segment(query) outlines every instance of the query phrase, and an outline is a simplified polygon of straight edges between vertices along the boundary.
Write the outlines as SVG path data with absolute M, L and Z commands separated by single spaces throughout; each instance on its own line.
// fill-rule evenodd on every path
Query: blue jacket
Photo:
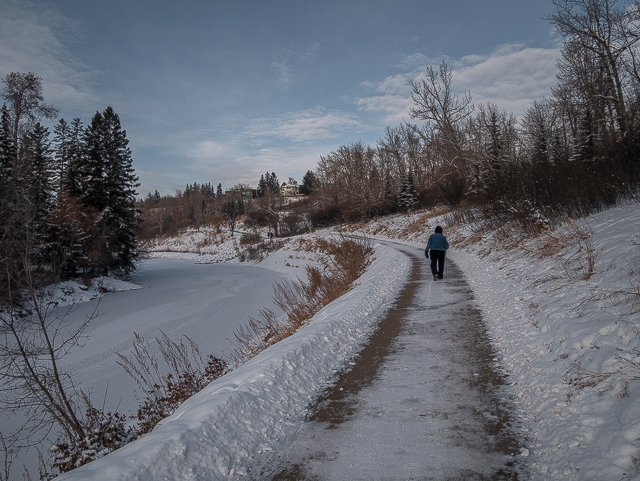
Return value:
M 446 251 L 449 247 L 449 245 L 446 238 L 443 234 L 439 233 L 432 233 L 425 248 L 425 252 L 432 250 Z

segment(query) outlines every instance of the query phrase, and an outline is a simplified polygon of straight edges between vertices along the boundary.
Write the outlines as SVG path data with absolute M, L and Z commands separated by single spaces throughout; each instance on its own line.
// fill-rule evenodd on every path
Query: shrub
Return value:
M 232 356 L 237 364 L 245 362 L 263 350 L 296 332 L 309 319 L 323 307 L 348 291 L 356 279 L 360 277 L 370 262 L 373 249 L 367 240 L 355 240 L 343 238 L 338 242 L 318 238 L 314 244 L 314 248 L 328 255 L 330 260 L 326 262 L 325 269 L 312 266 L 306 268 L 307 282 L 298 279 L 288 282 L 274 283 L 274 302 L 284 312 L 284 316 L 278 316 L 274 311 L 267 309 L 262 310 L 258 319 L 250 318 L 246 325 L 240 327 L 234 334 L 238 346 L 234 349 Z
M 211 355 L 204 361 L 196 343 L 185 335 L 186 343 L 182 340 L 178 343 L 170 340 L 164 331 L 161 337 L 155 339 L 169 372 L 161 375 L 158 359 L 150 351 L 150 343 L 136 332 L 132 357 L 119 354 L 121 361 L 118 362 L 145 392 L 146 396 L 140 405 L 137 414 L 137 423 L 136 434 L 141 435 L 152 430 L 161 420 L 175 412 L 181 403 L 204 388 L 208 384 L 228 372 L 226 361 Z
M 51 466 L 60 473 L 64 473 L 102 457 L 134 440 L 137 436 L 131 428 L 126 426 L 126 416 L 122 414 L 107 412 L 88 406 L 83 423 L 86 437 L 73 441 L 58 441 L 51 449 L 53 459 Z M 46 478 L 50 479 L 54 476 L 48 475 Z

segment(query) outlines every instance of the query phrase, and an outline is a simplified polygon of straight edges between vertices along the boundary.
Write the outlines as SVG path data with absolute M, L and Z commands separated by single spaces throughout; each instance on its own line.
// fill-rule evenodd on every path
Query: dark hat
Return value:
M 436 226 L 435 231 L 437 233 L 442 233 L 443 230 L 441 226 Z

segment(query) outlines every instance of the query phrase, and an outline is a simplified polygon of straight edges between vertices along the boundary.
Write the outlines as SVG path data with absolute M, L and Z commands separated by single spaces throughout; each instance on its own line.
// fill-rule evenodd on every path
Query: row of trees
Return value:
M 426 77 L 412 84 L 413 106 L 408 114 L 417 122 L 388 127 L 375 146 L 353 141 L 320 158 L 316 169 L 306 173 L 301 186 L 301 193 L 311 194 L 310 201 L 298 203 L 296 209 L 304 207 L 307 224 L 320 225 L 343 220 L 361 219 L 441 203 L 485 206 L 492 214 L 505 214 L 530 223 L 546 223 L 561 212 L 586 213 L 612 203 L 635 189 L 640 179 L 639 159 L 640 153 L 640 79 L 638 42 L 640 38 L 640 5 L 639 1 L 607 0 L 554 0 L 555 11 L 546 18 L 564 38 L 558 65 L 557 82 L 548 97 L 534 102 L 519 119 L 494 104 L 474 105 L 470 91 L 458 96 L 453 89 L 453 73 L 444 62 L 438 66 L 427 66 Z M 278 192 L 279 183 L 275 174 L 267 172 L 259 181 L 257 189 L 260 196 Z M 278 217 L 271 211 L 270 219 Z
M 59 436 L 65 449 L 74 446 L 79 451 L 99 453 L 114 449 L 129 436 L 125 428 L 125 417 L 93 409 L 88 394 L 78 391 L 72 377 L 60 370 L 60 361 L 70 349 L 77 346 L 88 320 L 72 328 L 66 318 L 70 311 L 59 313 L 51 311 L 58 302 L 46 287 L 66 276 L 89 275 L 108 272 L 126 274 L 133 270 L 140 252 L 136 235 L 138 221 L 135 203 L 137 182 L 127 138 L 118 116 L 111 107 L 96 113 L 85 128 L 78 117 L 69 123 L 62 119 L 55 125 L 52 140 L 49 130 L 39 122 L 44 118 L 55 119 L 59 110 L 44 103 L 41 78 L 33 73 L 25 74 L 14 72 L 2 79 L 4 103 L 0 115 L 0 332 L 2 339 L 0 346 L 2 410 L 5 416 L 17 415 L 25 421 L 11 434 L 0 428 L 0 456 L 4 469 L 0 470 L 0 479 L 7 479 L 15 452 L 30 446 L 36 446 L 52 433 Z
M 454 93 L 452 72 L 444 62 L 437 68 L 428 65 L 426 77 L 412 85 L 414 104 L 410 111 L 411 118 L 422 121 L 421 125 L 408 123 L 388 128 L 375 147 L 357 142 L 345 145 L 321 158 L 317 170 L 320 186 L 318 200 L 327 218 L 360 218 L 412 207 L 443 202 L 455 205 L 465 202 L 488 205 L 495 211 L 516 213 L 528 218 L 551 215 L 554 211 L 567 208 L 583 211 L 599 204 L 612 202 L 638 185 L 640 172 L 638 168 L 640 96 L 639 53 L 637 43 L 640 38 L 640 5 L 636 2 L 620 2 L 616 0 L 555 0 L 556 11 L 547 18 L 565 39 L 558 64 L 557 82 L 549 98 L 535 102 L 519 120 L 493 104 L 474 106 L 470 92 L 458 96 Z
M 230 188 L 232 192 L 248 191 L 256 195 L 246 199 L 239 195 L 226 195 L 220 183 L 214 190 L 212 183 L 188 184 L 183 191 L 178 191 L 173 195 L 162 196 L 156 191 L 148 194 L 146 198 L 139 201 L 137 207 L 142 212 L 140 238 L 149 239 L 163 235 L 174 235 L 181 230 L 191 227 L 198 228 L 205 224 L 219 226 L 225 225 L 233 231 L 237 219 L 244 214 L 250 214 L 252 225 L 269 226 L 275 232 L 280 232 L 280 218 L 287 217 L 281 211 L 285 204 L 280 195 L 281 184 L 275 172 L 267 172 L 260 177 L 255 189 L 242 183 Z M 317 190 L 319 186 L 318 178 L 311 170 L 304 175 L 299 188 L 300 193 L 307 195 Z M 288 183 L 293 184 L 298 182 L 290 178 Z M 284 231 L 291 232 L 296 230 L 288 227 Z
M 49 277 L 111 271 L 127 273 L 134 269 L 139 252 L 136 236 L 137 221 L 135 203 L 137 183 L 126 133 L 121 127 L 119 117 L 111 107 L 95 114 L 86 128 L 78 117 L 70 123 L 61 118 L 54 128 L 54 139 L 50 138 L 50 131 L 39 122 L 42 117 L 53 118 L 58 110 L 43 103 L 41 78 L 32 73 L 22 74 L 13 72 L 3 79 L 4 84 L 0 131 L 0 227 L 3 273 L 22 270 L 9 264 L 23 263 L 28 255 L 30 269 Z M 13 286 L 9 286 L 8 292 L 18 292 Z

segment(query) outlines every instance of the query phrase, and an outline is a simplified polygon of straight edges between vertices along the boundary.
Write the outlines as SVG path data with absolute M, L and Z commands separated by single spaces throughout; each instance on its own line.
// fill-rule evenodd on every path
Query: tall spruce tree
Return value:
M 138 222 L 136 215 L 135 200 L 137 193 L 135 189 L 139 186 L 138 179 L 133 168 L 131 154 L 126 136 L 126 131 L 121 128 L 119 117 L 111 107 L 107 107 L 102 113 L 96 112 L 85 132 L 86 152 L 86 168 L 83 173 L 83 191 L 81 195 L 83 203 L 99 212 L 98 222 L 100 231 L 104 238 L 103 251 L 97 266 L 104 269 L 115 269 L 128 273 L 135 268 L 135 262 L 139 255 L 136 233 Z
M 398 207 L 402 210 L 410 210 L 416 203 L 417 205 L 417 200 L 413 178 L 411 171 L 409 171 L 407 175 L 402 182 L 400 188 L 398 199 Z
M 21 262 L 23 252 L 25 224 L 26 220 L 25 203 L 20 189 L 19 178 L 16 171 L 17 157 L 17 151 L 12 133 L 10 115 L 7 108 L 3 105 L 0 118 L 0 305 L 13 305 L 17 302 L 20 292 L 22 275 L 25 264 Z
M 80 118 L 74 118 L 69 126 L 69 133 L 67 141 L 66 152 L 67 160 L 62 189 L 72 197 L 80 197 L 84 189 L 83 181 L 86 177 L 86 162 L 85 162 L 87 151 L 85 143 L 85 130 L 82 122 Z
M 54 181 L 55 169 L 49 136 L 49 130 L 37 122 L 32 129 L 24 137 L 20 147 L 23 152 L 22 161 L 24 165 L 23 182 L 23 189 L 26 194 L 30 208 L 29 217 L 31 234 L 33 238 L 33 260 L 39 263 L 47 262 L 47 253 L 50 249 L 50 244 L 55 241 L 50 238 L 49 217 L 53 208 L 55 197 L 55 188 Z

